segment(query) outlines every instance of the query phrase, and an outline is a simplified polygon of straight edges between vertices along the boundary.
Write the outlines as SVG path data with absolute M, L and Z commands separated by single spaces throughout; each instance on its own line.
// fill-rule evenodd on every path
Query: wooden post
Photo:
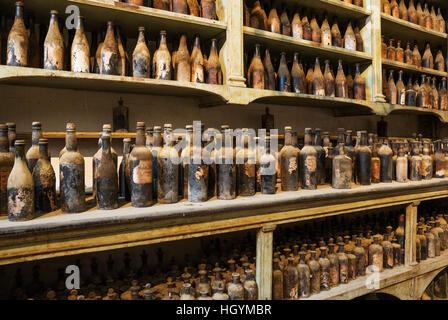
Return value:
M 372 12 L 370 19 L 371 35 L 371 50 L 372 60 L 373 76 L 372 101 L 377 102 L 386 102 L 382 90 L 382 67 L 381 44 L 381 0 L 367 0 L 367 9 L 370 9 Z
M 273 232 L 277 226 L 273 225 L 267 225 L 258 230 L 257 235 L 257 246 L 256 269 L 256 279 L 258 286 L 258 296 L 259 300 L 272 300 L 272 268 L 273 246 Z
M 243 0 L 233 0 L 227 2 L 227 28 L 225 52 L 226 78 L 226 84 L 231 86 L 246 87 L 246 80 L 244 76 L 244 59 L 243 26 L 244 24 L 243 19 L 244 13 L 243 4 Z
M 405 228 L 405 266 L 416 265 L 416 247 L 417 225 L 417 210 L 420 203 L 419 201 L 410 204 L 406 207 Z

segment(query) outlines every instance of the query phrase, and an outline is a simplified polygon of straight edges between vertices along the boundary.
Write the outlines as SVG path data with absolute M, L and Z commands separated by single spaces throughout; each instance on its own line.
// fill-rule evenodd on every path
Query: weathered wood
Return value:
M 447 77 L 448 73 L 446 72 L 438 71 L 438 70 L 421 67 L 420 67 L 410 64 L 397 61 L 385 59 L 383 59 L 382 62 L 383 66 L 386 66 L 388 69 L 401 70 L 407 71 L 407 73 L 432 75 L 442 77 Z
M 227 33 L 226 42 L 224 46 L 224 55 L 226 63 L 225 83 L 232 86 L 241 87 L 246 87 L 246 80 L 244 76 L 244 56 L 243 33 L 243 19 L 244 13 L 243 4 L 243 0 L 233 0 L 231 5 L 227 6 Z
M 259 300 L 272 300 L 272 270 L 273 240 L 273 232 L 277 226 L 273 225 L 266 225 L 258 230 L 257 235 L 257 241 L 256 272 L 256 279 L 258 286 L 258 296 Z
M 406 207 L 405 228 L 405 265 L 412 265 L 416 264 L 416 246 L 417 224 L 417 210 L 419 203 L 421 202 L 417 201 L 410 204 Z

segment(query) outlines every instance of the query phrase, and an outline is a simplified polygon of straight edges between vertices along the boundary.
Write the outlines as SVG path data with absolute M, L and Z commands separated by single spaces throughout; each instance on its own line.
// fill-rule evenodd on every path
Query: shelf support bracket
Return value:
M 405 266 L 411 266 L 416 264 L 416 247 L 417 225 L 417 216 L 419 201 L 417 201 L 410 204 L 406 207 L 405 228 Z
M 258 230 L 257 235 L 257 245 L 256 268 L 256 279 L 258 286 L 258 300 L 272 300 L 272 268 L 273 246 L 273 232 L 277 225 L 267 225 Z

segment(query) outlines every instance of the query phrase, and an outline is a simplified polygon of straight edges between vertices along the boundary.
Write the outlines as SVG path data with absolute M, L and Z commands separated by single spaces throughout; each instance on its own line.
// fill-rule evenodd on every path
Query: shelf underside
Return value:
M 397 70 L 403 70 L 405 74 L 419 75 L 422 74 L 435 76 L 440 77 L 447 77 L 448 73 L 447 72 L 443 72 L 436 70 L 427 68 L 419 67 L 409 64 L 391 60 L 385 59 L 382 60 L 383 68 Z
M 347 213 L 407 204 L 411 202 L 443 198 L 448 196 L 448 178 L 399 184 L 398 182 L 377 184 L 369 186 L 357 186 L 349 190 L 338 190 L 323 186 L 317 190 L 302 190 L 295 192 L 280 192 L 274 195 L 259 195 L 246 198 L 242 197 L 232 200 L 212 200 L 202 203 L 192 203 L 185 201 L 173 204 L 157 205 L 146 208 L 134 208 L 128 203 L 116 210 L 106 211 L 91 207 L 89 211 L 78 214 L 63 214 L 57 211 L 33 220 L 24 222 L 11 222 L 5 219 L 0 221 L 0 265 L 91 252 L 137 246 L 259 228 L 271 224 L 283 224 Z

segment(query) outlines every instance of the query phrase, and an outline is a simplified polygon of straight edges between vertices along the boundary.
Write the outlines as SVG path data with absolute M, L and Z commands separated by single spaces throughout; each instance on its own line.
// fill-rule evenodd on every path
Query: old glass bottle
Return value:
M 75 72 L 79 72 L 90 73 L 90 50 L 89 43 L 85 34 L 84 25 L 85 17 L 79 16 L 77 20 L 77 26 L 75 36 L 72 43 L 71 50 L 71 71 Z
M 446 77 L 444 77 L 442 78 L 441 87 L 439 91 L 439 105 L 441 110 L 448 110 L 448 98 L 447 85 L 447 81 Z
M 422 58 L 419 51 L 417 43 L 415 43 L 414 46 L 412 53 L 412 61 L 413 65 L 417 66 L 418 67 L 422 67 Z
M 187 0 L 188 8 L 189 10 L 189 14 L 193 16 L 200 17 L 201 15 L 201 8 L 197 0 Z
M 280 19 L 277 12 L 277 9 L 274 5 L 270 10 L 267 22 L 268 27 L 268 31 L 280 34 L 281 32 L 281 26 Z
M 368 253 L 369 261 L 368 263 L 369 265 L 377 268 L 377 271 L 382 272 L 383 270 L 383 248 L 379 242 L 379 238 L 376 234 L 373 238 L 374 240 L 372 244 L 369 247 Z
M 437 82 L 435 77 L 432 77 L 431 82 L 431 92 L 432 92 L 430 104 L 431 108 L 436 109 L 436 110 L 440 109 L 439 104 L 439 94 L 436 86 Z
M 334 156 L 333 160 L 332 171 L 332 176 L 331 183 L 333 188 L 338 189 L 351 189 L 352 171 L 352 160 L 347 154 L 347 150 L 344 145 L 344 143 L 339 143 L 338 148 L 338 153 Z
M 356 51 L 356 37 L 353 30 L 351 23 L 352 22 L 349 22 L 344 36 L 344 48 L 349 50 L 353 50 Z
M 428 99 L 428 93 L 426 90 L 426 77 L 427 76 L 423 75 L 421 77 L 421 85 L 420 85 L 418 90 L 417 93 L 416 103 L 417 107 L 427 107 Z
M 409 21 L 408 10 L 404 1 L 405 0 L 400 0 L 399 7 L 398 5 L 399 13 L 399 18 L 401 18 L 402 20 Z
M 308 261 L 308 265 L 310 270 L 311 280 L 311 292 L 312 294 L 316 294 L 320 292 L 321 288 L 321 267 L 319 263 L 316 259 L 316 252 L 317 251 L 313 250 L 309 253 L 311 254 L 310 261 Z
M 330 268 L 331 264 L 330 261 L 327 256 L 327 247 L 320 247 L 320 256 L 318 261 L 320 266 L 320 273 L 321 277 L 320 282 L 320 287 L 322 291 L 326 291 L 330 289 L 331 288 L 330 275 Z
M 202 16 L 204 18 L 208 19 L 217 20 L 216 5 L 216 0 L 201 0 Z
M 396 92 L 397 94 L 396 103 L 400 105 L 405 105 L 406 91 L 405 84 L 404 86 L 403 79 L 403 72 L 404 71 L 400 70 L 398 76 L 398 80 L 396 84 Z
M 411 49 L 410 48 L 410 44 L 411 43 L 407 42 L 406 48 L 404 52 L 403 61 L 405 63 L 412 64 L 413 62 L 413 54 Z
M 298 10 L 296 10 L 293 16 L 293 18 L 291 22 L 291 29 L 292 37 L 299 39 L 303 39 L 303 32 L 302 21 Z
M 59 165 L 60 179 L 60 189 L 61 205 L 62 211 L 69 213 L 76 213 L 83 212 L 86 206 L 85 199 L 85 175 L 84 158 L 78 150 L 78 146 L 75 129 L 67 129 L 66 134 L 66 152 L 61 156 Z
M 417 227 L 417 237 L 419 241 L 420 245 L 420 260 L 422 260 L 422 261 L 427 259 L 428 250 L 427 245 L 427 239 L 425 235 L 424 234 L 424 227 L 420 225 L 418 226 Z
M 291 34 L 291 26 L 288 15 L 285 8 L 283 8 L 282 13 L 280 17 L 281 28 L 281 32 L 283 35 L 290 36 Z
M 167 11 L 171 11 L 172 7 L 172 1 L 170 0 L 153 0 L 152 2 L 155 9 L 165 10 Z
M 436 255 L 436 240 L 435 235 L 432 231 L 431 233 L 431 227 L 429 226 L 430 227 L 426 228 L 424 235 L 426 239 L 427 247 L 427 258 L 434 258 Z
M 437 53 L 436 57 L 434 60 L 434 69 L 440 71 L 445 72 L 445 60 L 443 56 L 442 50 L 440 48 Z
M 332 38 L 331 29 L 328 21 L 328 17 L 326 14 L 325 16 L 321 26 L 321 43 L 324 45 L 331 46 L 332 44 Z
M 22 1 L 15 2 L 15 17 L 13 25 L 9 33 L 7 43 L 7 47 L 6 64 L 9 66 L 20 66 L 24 67 L 28 66 L 29 44 L 29 35 L 24 22 L 23 15 L 23 9 L 24 5 Z
M 300 152 L 300 160 L 301 170 L 300 174 L 301 178 L 301 185 L 303 189 L 313 190 L 317 188 L 317 153 L 315 149 L 312 145 L 312 128 L 306 128 L 305 133 L 304 142 L 305 144 L 303 148 Z
M 138 31 L 139 31 L 137 43 L 132 55 L 133 77 L 144 78 L 150 78 L 150 53 L 148 48 L 146 44 L 145 33 L 145 27 L 139 27 Z
M 405 155 L 404 148 L 403 144 L 400 143 L 398 154 L 398 156 L 396 160 L 396 181 L 399 182 L 406 182 L 408 177 L 408 160 L 406 156 Z
M 410 106 L 416 106 L 416 94 L 417 94 L 413 87 L 412 82 L 412 78 L 409 78 L 405 93 L 405 105 Z
M 131 139 L 126 137 L 123 141 L 123 153 L 122 160 L 119 167 L 119 198 L 123 198 L 127 201 L 131 201 L 130 186 L 130 171 L 129 160 L 131 149 Z
M 157 181 L 158 203 L 174 203 L 178 201 L 178 192 L 179 156 L 177 150 L 173 147 L 174 139 L 171 124 L 164 124 L 164 147 L 158 152 L 157 159 Z M 189 198 L 190 202 L 190 193 L 194 190 L 190 180 L 189 182 Z M 189 173 L 189 178 L 191 178 L 190 171 Z
M 292 87 L 292 91 L 296 93 L 306 93 L 306 81 L 304 72 L 300 62 L 299 61 L 299 55 L 296 51 L 294 54 L 293 62 L 291 70 Z
M 97 48 L 95 52 L 95 57 L 94 61 L 93 68 L 92 72 L 95 73 L 100 74 L 101 72 L 101 54 L 102 48 L 104 44 L 104 41 L 106 34 L 107 33 L 103 30 L 100 34 L 100 39 Z
M 39 155 L 40 157 L 36 164 L 32 173 L 33 175 L 35 199 L 35 213 L 47 213 L 56 210 L 56 181 L 55 174 L 48 155 L 48 140 L 41 138 L 39 141 Z
M 414 0 L 410 0 L 408 8 L 408 12 L 409 20 L 411 23 L 418 24 L 418 15 L 414 4 Z
M 317 153 L 317 163 L 316 174 L 317 184 L 320 185 L 325 184 L 325 162 L 326 152 L 322 146 L 321 129 L 316 127 L 315 131 L 313 145 Z
M 313 12 L 312 18 L 310 22 L 311 34 L 311 39 L 312 41 L 317 43 L 321 43 L 322 36 L 321 34 L 321 30 L 317 22 L 316 16 Z
M 331 29 L 331 31 L 332 45 L 336 47 L 343 47 L 343 39 L 340 31 L 336 20 L 334 20 Z
M 298 269 L 294 264 L 294 258 L 290 257 L 287 260 L 287 264 L 284 269 L 283 274 L 283 282 L 284 280 L 283 288 L 284 292 L 283 293 L 283 298 L 287 300 L 293 300 L 298 298 L 299 282 L 300 279 Z
M 160 40 L 158 49 L 154 52 L 152 64 L 152 73 L 154 78 L 160 80 L 171 80 L 171 56 L 166 43 L 166 31 L 161 29 L 160 34 Z
M 441 243 L 439 233 L 437 229 L 436 228 L 435 221 L 434 221 L 431 216 L 431 220 L 427 223 L 428 227 L 427 230 L 433 234 L 434 236 L 434 252 L 435 256 L 440 256 L 441 248 Z
M 14 165 L 14 156 L 9 149 L 8 135 L 7 130 L 7 125 L 0 124 L 0 215 L 7 215 L 7 184 L 9 175 Z
M 283 300 L 283 273 L 280 267 L 278 258 L 274 258 L 273 260 L 273 264 L 272 289 L 272 294 L 273 300 Z
M 210 53 L 207 61 L 206 70 L 206 83 L 211 84 L 222 84 L 222 73 L 221 64 L 219 60 L 217 42 L 216 38 L 211 40 L 211 44 Z
M 362 238 L 357 236 L 356 241 L 356 245 L 352 252 L 354 256 L 355 254 L 356 260 L 356 264 L 355 262 L 356 268 L 356 274 L 359 276 L 364 276 L 366 272 L 366 253 L 364 248 L 362 245 Z
M 395 84 L 394 77 L 394 71 L 392 70 L 389 71 L 388 86 L 388 97 L 386 97 L 386 101 L 391 104 L 397 104 L 397 88 Z
M 268 30 L 267 23 L 267 17 L 265 12 L 263 8 L 262 8 L 259 0 L 256 0 L 250 13 L 250 27 L 259 29 L 264 30 Z
M 178 13 L 184 14 L 188 14 L 188 9 L 187 0 L 172 0 L 172 11 Z M 142 3 L 144 2 L 142 1 L 141 1 Z
M 423 145 L 423 153 L 421 167 L 421 176 L 423 180 L 428 180 L 432 179 L 433 167 L 432 162 L 433 164 L 433 160 L 430 154 L 430 149 L 429 142 L 424 140 Z
M 311 27 L 306 14 L 304 12 L 302 15 L 302 20 L 303 38 L 305 40 L 312 41 L 312 32 Z
M 342 60 L 338 60 L 338 69 L 337 74 L 335 80 L 335 95 L 336 97 L 347 98 L 347 81 L 344 72 L 342 64 Z
M 25 140 L 15 140 L 15 160 L 14 165 L 9 175 L 7 183 L 8 220 L 13 221 L 23 221 L 32 219 L 34 216 L 34 194 L 34 185 L 33 178 L 29 170 L 25 161 L 25 154 L 24 152 Z
M 227 126 L 222 132 L 222 139 L 223 145 L 221 149 L 222 158 L 220 164 L 219 162 L 217 166 L 218 176 L 218 182 L 217 191 L 218 199 L 227 200 L 234 199 L 236 195 L 236 172 L 235 157 L 235 153 L 232 147 L 231 142 L 232 137 L 229 133 Z
M 430 46 L 430 45 L 428 42 L 426 45 L 426 48 L 422 58 L 422 67 L 427 68 L 433 69 L 434 67 L 434 61 Z
M 388 142 L 387 140 L 384 140 L 382 145 L 378 151 L 378 153 L 380 161 L 380 181 L 383 182 L 388 183 L 392 182 L 393 162 L 392 158 L 393 156 L 393 152 L 391 148 L 389 147 Z
M 327 60 L 325 60 L 324 80 L 325 90 L 325 94 L 326 96 L 335 97 L 335 80 L 332 72 L 330 66 L 328 58 Z
M 233 273 L 232 276 L 232 281 L 229 285 L 227 291 L 230 298 L 230 300 L 244 300 L 244 289 L 243 285 L 240 280 L 240 274 L 238 273 Z
M 196 35 L 192 52 L 190 59 L 191 61 L 191 82 L 204 83 L 204 61 L 200 46 L 200 39 L 198 35 Z
M 280 152 L 281 184 L 282 191 L 297 191 L 299 184 L 299 169 L 298 171 L 300 149 L 292 145 L 292 127 L 287 126 L 289 127 L 285 127 L 285 144 Z
M 355 64 L 355 77 L 353 83 L 353 98 L 355 99 L 362 100 L 366 100 L 366 84 L 364 79 L 360 72 L 360 68 L 359 63 Z M 349 87 L 349 99 L 350 97 L 350 85 Z
M 393 268 L 394 264 L 393 248 L 391 243 L 389 240 L 390 235 L 385 233 L 383 241 L 381 243 L 382 248 L 383 252 L 383 264 L 384 268 L 389 269 Z
M 321 71 L 319 59 L 320 58 L 316 57 L 315 65 L 311 84 L 312 90 L 312 94 L 318 96 L 325 96 L 325 81 L 323 75 Z
M 418 2 L 416 8 L 416 13 L 418 18 L 417 20 L 419 25 L 423 27 L 425 27 L 425 16 L 423 11 L 422 6 L 420 2 Z
M 281 91 L 286 92 L 290 92 L 291 86 L 291 75 L 289 72 L 288 67 L 286 61 L 286 53 L 282 51 L 281 55 L 279 67 L 277 74 L 278 80 L 278 90 Z
M 258 287 L 256 282 L 254 273 L 252 269 L 248 269 L 244 272 L 246 277 L 243 285 L 245 294 L 244 293 L 245 300 L 258 300 Z
M 359 27 L 357 24 L 354 29 L 354 31 L 356 42 L 356 50 L 362 52 L 364 52 L 364 42 L 360 32 Z
M 271 153 L 270 140 L 270 136 L 265 136 L 265 142 L 266 146 L 265 147 L 260 158 L 260 164 L 261 170 L 260 168 L 261 182 L 261 194 L 275 194 L 277 178 L 276 173 L 277 173 L 276 166 L 277 162 L 275 156 Z
M 137 122 L 136 137 L 136 142 L 134 147 L 129 155 L 130 188 L 132 207 L 145 207 L 150 206 L 153 202 L 153 172 L 154 168 L 153 163 L 153 155 L 149 149 L 145 145 L 145 122 Z
M 107 24 L 107 30 L 105 39 L 103 44 L 101 48 L 100 61 L 100 73 L 108 75 L 120 75 L 119 64 L 120 56 L 117 42 L 115 36 L 114 27 L 113 22 L 109 21 Z
M 409 177 L 411 181 L 420 181 L 422 178 L 421 171 L 422 173 L 422 158 L 419 151 L 418 142 L 412 142 L 411 156 L 409 159 Z
M 242 134 L 241 138 L 243 143 L 243 147 L 238 151 L 236 155 L 237 171 L 237 186 L 238 194 L 242 196 L 253 196 L 256 191 L 256 178 L 255 161 L 256 157 L 255 150 L 249 142 L 251 138 L 248 133 L 248 128 L 243 128 Z
M 441 227 L 441 225 L 440 221 L 436 220 L 435 219 L 433 226 L 433 230 L 432 228 L 433 233 L 437 234 L 440 248 L 439 249 L 439 254 L 446 249 L 445 244 L 445 236 L 444 231 Z
M 328 246 L 329 249 L 328 258 L 330 262 L 329 273 L 330 279 L 330 283 L 331 287 L 335 287 L 339 285 L 339 276 L 340 272 L 339 267 L 339 259 L 337 254 L 335 251 L 335 247 L 334 243 L 329 243 Z
M 126 40 L 123 36 L 122 38 L 121 30 L 120 26 L 116 25 L 115 28 L 115 33 L 117 44 L 119 55 L 118 65 L 119 75 L 124 76 L 129 75 L 130 63 L 127 51 L 125 50 L 126 44 Z
M 248 70 L 248 81 L 249 85 L 251 88 L 260 89 L 265 89 L 265 72 L 260 53 L 260 45 L 256 43 L 255 48 L 254 55 Z
M 439 27 L 438 31 L 444 33 L 446 33 L 446 22 L 442 15 L 441 10 L 441 8 L 438 8 L 438 13 L 437 18 L 439 22 Z
M 374 183 L 379 183 L 380 181 L 380 160 L 378 152 L 378 148 L 377 143 L 373 143 L 372 146 L 371 150 L 372 154 L 371 161 L 371 182 Z
M 14 154 L 14 149 L 16 137 L 16 124 L 13 122 L 8 122 L 6 124 L 8 128 L 8 135 L 9 147 L 9 151 Z
M 344 284 L 348 283 L 349 279 L 348 264 L 348 258 L 345 252 L 344 251 L 344 243 L 339 241 L 338 246 L 338 252 L 337 254 L 339 262 L 339 282 L 343 284 Z
M 394 44 L 394 39 L 390 39 L 389 42 L 389 46 L 387 48 L 387 59 L 394 61 L 396 60 L 396 47 L 395 49 L 393 42 Z
M 190 82 L 191 73 L 190 60 L 190 55 L 187 46 L 187 39 L 185 35 L 181 35 L 178 49 L 176 53 L 176 58 L 174 64 L 174 80 L 181 81 Z
M 432 18 L 429 11 L 429 7 L 427 3 L 425 3 L 424 6 L 423 17 L 424 15 L 424 26 L 429 29 L 433 29 Z
M 32 172 L 39 158 L 39 139 L 42 138 L 42 127 L 40 122 L 33 122 L 32 125 L 32 145 L 26 154 L 26 160 L 29 171 Z
M 117 170 L 115 162 L 111 152 L 111 138 L 109 133 L 103 133 L 101 137 L 102 155 L 98 165 L 97 174 L 96 190 L 97 198 L 96 196 L 98 209 L 103 210 L 111 210 L 118 207 L 118 181 Z
M 356 151 L 355 158 L 355 163 L 357 182 L 362 185 L 369 185 L 371 181 L 371 158 L 372 156 L 371 151 L 367 145 L 367 132 L 362 130 L 361 134 L 361 138 L 359 147 Z

